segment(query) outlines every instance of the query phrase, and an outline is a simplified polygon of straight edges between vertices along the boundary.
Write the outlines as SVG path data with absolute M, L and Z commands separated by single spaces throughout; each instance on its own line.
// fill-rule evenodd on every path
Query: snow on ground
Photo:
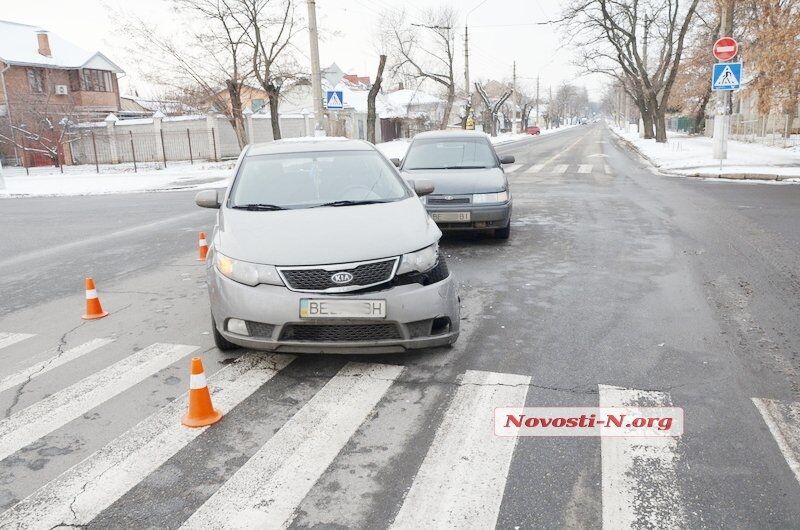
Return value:
M 168 162 L 167 168 L 161 168 L 155 164 L 138 164 L 138 172 L 134 172 L 132 164 L 100 165 L 100 174 L 96 173 L 95 165 L 65 166 L 63 175 L 57 168 L 30 168 L 31 175 L 26 175 L 24 169 L 14 168 L 3 168 L 4 174 L 5 190 L 0 192 L 1 197 L 4 193 L 10 196 L 53 196 L 86 195 L 196 189 L 227 186 L 235 161 L 225 162 L 196 162 L 192 165 L 188 162 Z
M 665 171 L 685 175 L 707 177 L 757 175 L 779 177 L 783 180 L 800 181 L 800 152 L 792 150 L 736 141 L 728 141 L 728 158 L 722 161 L 712 158 L 713 148 L 712 139 L 704 136 L 692 136 L 681 133 L 669 132 L 667 144 L 661 144 L 640 138 L 636 131 L 626 132 L 614 129 L 616 133 L 631 143 L 659 168 Z

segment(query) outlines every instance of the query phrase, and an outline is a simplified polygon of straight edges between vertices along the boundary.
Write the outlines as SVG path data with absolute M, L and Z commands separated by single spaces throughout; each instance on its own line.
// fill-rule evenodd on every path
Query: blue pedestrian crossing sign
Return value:
M 343 109 L 343 91 L 326 91 L 325 96 L 326 108 L 331 109 Z
M 741 87 L 742 69 L 742 63 L 718 63 L 713 65 L 712 78 L 712 90 L 717 91 L 730 91 L 737 90 Z

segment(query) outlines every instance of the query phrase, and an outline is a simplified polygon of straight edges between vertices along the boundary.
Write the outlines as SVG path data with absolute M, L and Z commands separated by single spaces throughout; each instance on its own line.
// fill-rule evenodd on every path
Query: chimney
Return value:
M 39 54 L 47 57 L 51 57 L 52 55 L 50 47 L 48 34 L 47 31 L 42 30 L 38 31 L 37 30 L 38 50 Z

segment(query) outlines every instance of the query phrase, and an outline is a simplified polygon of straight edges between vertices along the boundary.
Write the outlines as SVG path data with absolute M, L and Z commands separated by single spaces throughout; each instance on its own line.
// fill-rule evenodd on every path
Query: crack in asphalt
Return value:
M 71 329 L 65 332 L 59 339 L 57 347 L 55 349 L 55 356 L 52 357 L 36 371 L 29 374 L 23 382 L 18 386 L 11 403 L 7 408 L 4 415 L 4 418 L 8 418 L 11 414 L 13 409 L 17 406 L 22 395 L 25 391 L 26 386 L 30 383 L 35 376 L 41 373 L 49 366 L 63 355 L 65 347 L 67 343 L 67 336 L 88 322 L 84 321 Z

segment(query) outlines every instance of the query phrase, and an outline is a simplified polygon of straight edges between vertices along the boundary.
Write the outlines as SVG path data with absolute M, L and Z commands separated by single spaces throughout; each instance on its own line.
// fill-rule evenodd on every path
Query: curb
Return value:
M 688 173 L 680 173 L 663 169 L 658 166 L 654 161 L 640 150 L 634 144 L 623 137 L 613 129 L 609 127 L 609 129 L 616 137 L 623 144 L 652 166 L 658 172 L 665 175 L 672 176 L 708 179 L 752 180 L 759 181 L 782 181 L 794 179 L 799 179 L 795 176 L 752 173 L 734 173 L 712 174 Z

